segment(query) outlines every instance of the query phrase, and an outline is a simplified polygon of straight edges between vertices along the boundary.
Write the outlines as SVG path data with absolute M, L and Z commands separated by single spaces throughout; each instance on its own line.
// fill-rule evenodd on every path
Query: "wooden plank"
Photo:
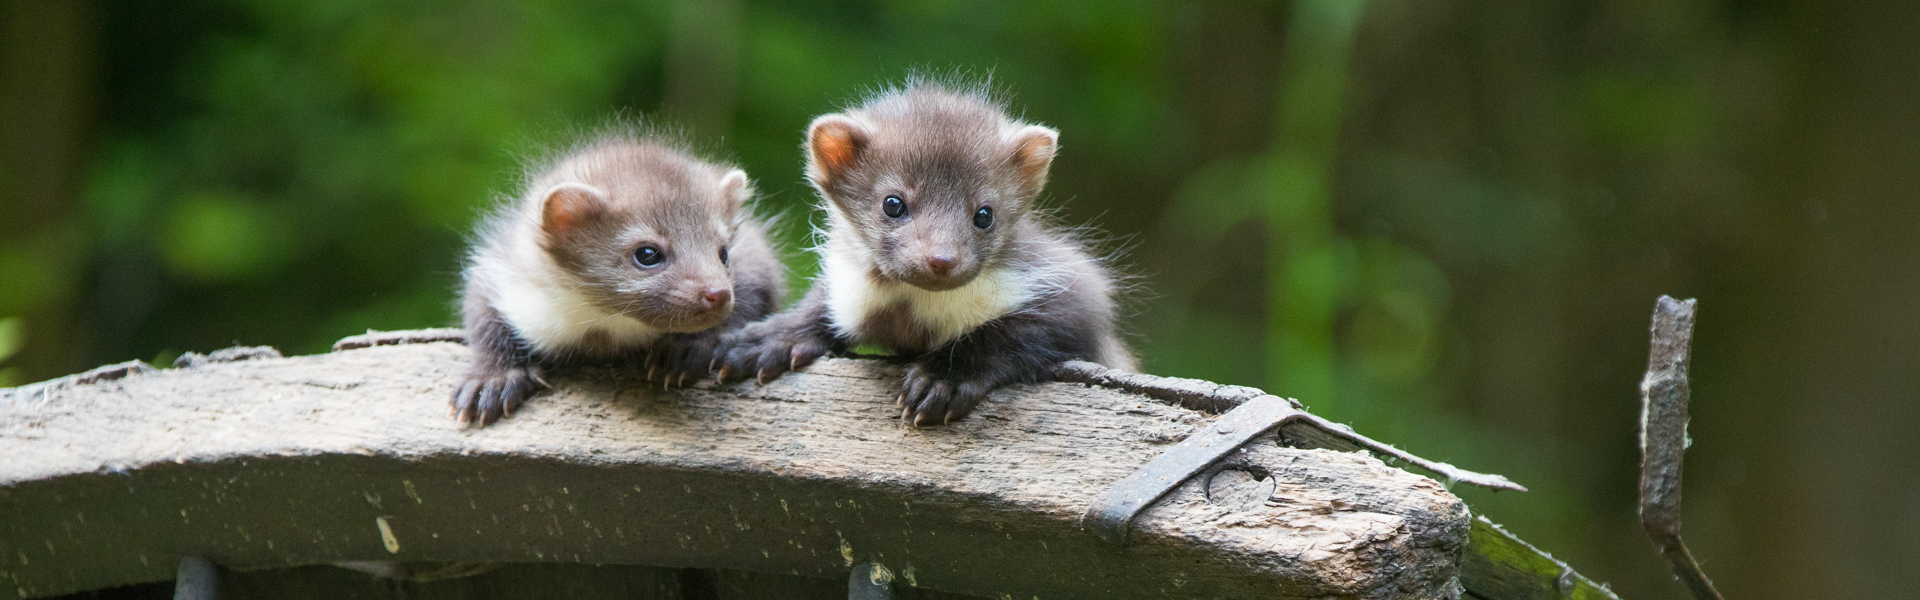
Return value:
M 1211 419 L 1205 414 L 1113 389 L 1064 383 L 1006 388 L 972 418 L 947 428 L 902 428 L 893 402 L 899 367 L 878 361 L 831 360 L 768 384 L 658 391 L 627 368 L 584 368 L 558 374 L 555 389 L 497 427 L 462 432 L 445 415 L 445 399 L 470 354 L 461 344 L 427 343 L 158 371 L 99 383 L 0 393 L 0 592 L 32 597 L 170 578 L 180 556 L 198 553 L 237 571 L 350 561 L 557 562 L 715 568 L 842 579 L 858 561 L 881 563 L 898 575 L 903 594 L 917 587 L 987 597 L 1333 596 L 1359 598 L 1443 597 L 1457 574 L 1470 529 L 1465 506 L 1431 479 L 1395 469 L 1364 453 L 1284 447 L 1272 440 L 1250 444 L 1233 467 L 1187 482 L 1139 517 L 1128 548 L 1108 546 L 1077 526 L 1082 510 L 1108 487 Z

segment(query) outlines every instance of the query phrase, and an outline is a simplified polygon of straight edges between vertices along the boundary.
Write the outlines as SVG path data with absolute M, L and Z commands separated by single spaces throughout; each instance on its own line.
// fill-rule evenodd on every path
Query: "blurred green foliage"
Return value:
M 0 319 L 0 364 L 4 364 L 7 360 L 19 351 L 23 343 L 20 319 L 19 317 Z M 0 387 L 14 386 L 23 383 L 19 368 L 15 367 L 0 368 Z
M 1688 537 L 1730 596 L 1875 596 L 1902 589 L 1884 574 L 1920 568 L 1915 437 L 1920 328 L 1915 181 L 1920 14 L 1863 3 L 1582 1 L 1573 3 L 1361 1 L 857 2 L 372 1 L 106 0 L 6 5 L 7 50 L 54 66 L 0 74 L 53 92 L 5 95 L 8 168 L 0 173 L 0 386 L 136 357 L 159 361 L 240 342 L 314 353 L 350 333 L 451 324 L 464 235 L 481 212 L 514 190 L 521 158 L 614 118 L 673 123 L 753 175 L 801 277 L 815 269 L 805 248 L 815 200 L 801 178 L 799 140 L 807 121 L 913 72 L 968 73 L 1005 92 L 1017 111 L 1064 133 L 1049 195 L 1066 223 L 1095 223 L 1141 283 L 1127 324 L 1150 372 L 1264 387 L 1420 454 L 1510 476 L 1534 489 L 1522 495 L 1456 489 L 1478 509 L 1632 597 L 1681 597 L 1633 523 L 1635 395 L 1651 301 L 1658 293 L 1701 296 Z M 1826 423 L 1870 431 L 1837 445 L 1790 437 L 1807 405 L 1850 416 Z M 1876 542 L 1885 506 L 1902 541 Z M 1851 456 L 1889 457 L 1855 472 Z

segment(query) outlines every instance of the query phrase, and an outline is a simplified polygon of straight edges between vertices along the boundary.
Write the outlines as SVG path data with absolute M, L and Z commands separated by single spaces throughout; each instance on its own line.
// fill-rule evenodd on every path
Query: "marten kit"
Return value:
M 522 194 L 482 226 L 466 274 L 464 314 L 474 365 L 452 396 L 452 411 L 462 423 L 486 424 L 510 413 L 544 383 L 543 369 L 582 358 L 621 360 L 665 385 L 683 385 L 715 371 L 722 382 L 751 376 L 760 382 L 809 365 L 820 357 L 867 345 L 880 347 L 908 364 L 897 395 L 902 419 L 918 427 L 966 418 L 996 387 L 1047 380 L 1061 361 L 1085 360 L 1132 371 L 1136 361 L 1118 336 L 1115 313 L 1116 277 L 1100 257 L 1036 206 L 1060 143 L 1057 130 L 1015 119 L 982 88 L 915 79 L 845 111 L 815 118 L 805 137 L 806 177 L 818 193 L 827 219 L 819 244 L 820 273 L 798 305 L 768 317 L 783 296 L 784 271 L 762 225 L 744 206 L 754 194 L 743 171 L 698 160 L 676 144 L 646 135 L 606 135 L 535 170 Z
M 806 366 L 822 356 L 870 343 L 909 361 L 898 395 L 902 418 L 915 425 L 942 424 L 968 416 L 997 386 L 1046 380 L 1063 360 L 1086 360 L 1131 371 L 1136 362 L 1118 336 L 1115 321 L 1115 279 L 1108 267 L 1069 232 L 1053 225 L 1035 207 L 1059 144 L 1056 130 L 1017 120 L 982 90 L 914 80 L 843 112 L 815 118 L 805 136 L 806 176 L 821 196 L 828 221 L 820 247 L 821 273 L 798 305 L 728 336 L 719 378 L 753 377 L 761 381 Z
M 761 223 L 747 206 L 755 191 L 744 171 L 698 159 L 672 137 L 643 131 L 617 131 L 599 136 L 530 169 L 524 189 L 480 225 L 465 273 L 462 312 L 474 363 L 451 397 L 451 411 L 461 424 L 485 425 L 511 413 L 545 383 L 544 369 L 579 360 L 613 360 L 647 369 L 647 378 L 668 386 L 706 376 L 721 334 L 776 310 L 784 295 L 784 268 Z

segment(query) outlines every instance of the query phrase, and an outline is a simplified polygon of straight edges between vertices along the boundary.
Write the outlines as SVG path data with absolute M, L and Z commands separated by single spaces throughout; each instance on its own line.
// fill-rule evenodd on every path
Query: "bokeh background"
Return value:
M 1510 476 L 1533 491 L 1507 495 L 1455 488 L 1478 510 L 1632 599 L 1685 597 L 1640 532 L 1635 515 L 1637 397 L 1651 307 L 1658 293 L 1700 298 L 1686 495 L 1687 540 L 1731 598 L 1887 598 L 1911 596 L 1920 560 L 1920 118 L 1920 9 L 1910 3 L 1783 0 L 918 2 L 546 1 L 7 0 L 0 10 L 0 385 L 14 385 L 137 357 L 164 365 L 179 353 L 250 343 L 310 354 L 354 332 L 449 325 L 464 232 L 517 175 L 517 156 L 610 116 L 667 116 L 755 176 L 768 207 L 786 212 L 790 247 L 801 247 L 813 197 L 802 181 L 797 143 L 808 119 L 917 69 L 989 77 L 1026 116 L 1064 132 L 1050 194 L 1065 222 L 1097 224 L 1130 249 L 1121 259 L 1145 284 L 1128 321 L 1148 371 L 1266 388 L 1425 456 Z M 793 269 L 811 274 L 808 256 L 794 252 Z

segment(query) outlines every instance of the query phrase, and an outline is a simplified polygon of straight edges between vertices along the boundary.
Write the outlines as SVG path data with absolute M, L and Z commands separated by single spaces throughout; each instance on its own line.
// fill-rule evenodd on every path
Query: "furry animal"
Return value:
M 484 425 L 510 414 L 544 383 L 543 369 L 577 359 L 623 359 L 646 363 L 648 378 L 670 386 L 708 374 L 722 332 L 766 316 L 784 296 L 785 271 L 760 222 L 745 207 L 755 191 L 743 170 L 699 160 L 671 138 L 641 133 L 618 133 L 598 138 L 537 169 L 519 195 L 481 225 L 465 273 L 464 319 L 475 362 L 451 397 L 451 410 L 460 422 Z
M 761 381 L 859 344 L 875 344 L 910 360 L 900 391 L 901 416 L 917 426 L 963 419 L 998 386 L 1048 379 L 1058 362 L 1079 359 L 1130 370 L 1137 364 L 1115 330 L 1115 275 L 1069 233 L 1046 222 L 1034 207 L 1059 144 L 1056 130 L 1015 120 L 983 91 L 915 80 L 843 113 L 823 115 L 810 124 L 805 145 L 808 178 L 824 200 L 828 223 L 819 249 L 822 272 L 796 307 L 744 328 L 727 342 L 720 379 L 754 375 Z

